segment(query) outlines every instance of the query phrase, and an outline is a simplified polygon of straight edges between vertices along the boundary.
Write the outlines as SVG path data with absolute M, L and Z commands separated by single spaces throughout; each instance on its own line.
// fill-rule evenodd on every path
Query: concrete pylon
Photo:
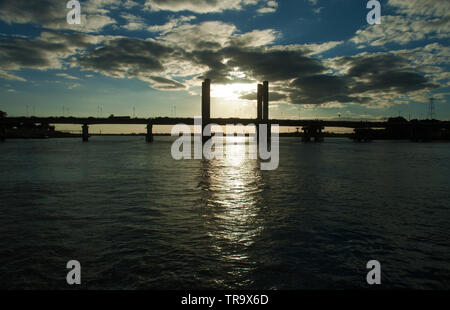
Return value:
M 154 124 L 150 123 L 147 125 L 146 142 L 148 143 L 152 143 L 154 141 L 153 136 L 153 125 Z
M 270 144 L 271 138 L 271 124 L 267 121 L 269 121 L 269 82 L 264 80 L 263 85 L 262 91 L 263 107 L 263 112 L 262 114 L 264 123 L 266 123 L 268 132 L 267 133 L 268 141 Z
M 85 123 L 82 127 L 82 138 L 83 142 L 88 142 L 89 140 L 89 126 L 86 124 Z
M 263 84 L 263 119 L 265 120 L 269 120 L 269 83 L 268 81 L 264 81 Z
M 202 139 L 203 143 L 204 143 L 210 139 L 211 133 L 204 135 L 204 131 L 206 126 L 210 124 L 211 112 L 211 98 L 210 94 L 211 86 L 211 80 L 206 78 L 202 84 Z
M 255 125 L 256 125 L 256 140 L 259 145 L 259 126 L 262 122 L 263 118 L 263 84 L 258 84 L 257 87 L 257 121 Z
M 257 118 L 260 122 L 263 118 L 263 86 L 262 84 L 258 84 L 257 91 Z

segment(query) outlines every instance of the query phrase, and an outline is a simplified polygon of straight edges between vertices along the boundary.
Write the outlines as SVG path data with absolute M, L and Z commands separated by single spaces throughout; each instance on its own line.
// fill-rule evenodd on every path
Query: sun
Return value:
M 254 84 L 238 83 L 233 84 L 216 84 L 211 86 L 211 97 L 215 98 L 219 98 L 229 100 L 239 100 L 242 95 L 253 92 L 256 92 L 256 87 Z

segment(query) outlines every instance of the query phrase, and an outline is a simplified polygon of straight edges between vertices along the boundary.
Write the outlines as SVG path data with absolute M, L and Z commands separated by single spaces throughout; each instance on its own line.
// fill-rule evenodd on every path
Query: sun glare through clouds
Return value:
M 250 84 L 236 83 L 238 84 L 216 85 L 212 85 L 211 92 L 211 98 L 220 98 L 228 100 L 240 100 L 240 97 L 244 95 L 252 92 L 256 92 L 255 84 Z M 255 99 L 256 101 L 256 94 Z

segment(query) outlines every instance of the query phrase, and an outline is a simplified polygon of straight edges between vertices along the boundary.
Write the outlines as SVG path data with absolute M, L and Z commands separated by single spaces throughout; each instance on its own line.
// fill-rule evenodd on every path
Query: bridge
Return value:
M 9 117 L 0 119 L 0 124 L 14 126 L 18 124 L 62 124 L 81 125 L 82 127 L 94 125 L 146 125 L 151 127 L 159 125 L 175 125 L 179 124 L 194 125 L 196 118 L 170 118 L 166 117 L 150 118 L 97 118 L 91 117 L 87 118 L 71 117 Z M 270 125 L 278 125 L 281 127 L 292 127 L 303 128 L 304 132 L 308 128 L 318 127 L 322 129 L 326 127 L 347 128 L 357 129 L 360 128 L 386 128 L 386 122 L 369 122 L 363 121 L 359 122 L 353 121 L 334 121 L 312 120 L 299 120 L 277 119 L 271 119 L 263 123 Z M 223 126 L 228 125 L 249 125 L 262 123 L 261 120 L 255 119 L 229 118 L 211 118 L 208 124 L 215 124 Z
M 0 124 L 5 125 L 24 124 L 28 123 L 39 124 L 48 124 L 99 125 L 145 125 L 149 124 L 156 125 L 175 125 L 179 124 L 194 125 L 195 118 L 171 118 L 167 117 L 149 118 L 95 118 L 91 117 L 87 118 L 71 117 L 8 117 L 0 120 Z M 356 121 L 335 121 L 313 120 L 276 119 L 271 119 L 263 123 L 273 125 L 277 124 L 281 127 L 297 127 L 310 126 L 314 124 L 319 124 L 325 127 L 356 128 L 385 128 L 388 122 Z M 257 119 L 233 118 L 212 118 L 208 121 L 211 123 L 223 126 L 229 124 L 241 124 L 244 126 L 261 122 Z
M 202 84 L 202 129 L 204 130 L 207 124 L 228 125 L 235 125 L 240 124 L 246 126 L 252 124 L 256 125 L 258 131 L 258 124 L 267 124 L 269 129 L 268 134 L 270 138 L 270 125 L 278 125 L 281 127 L 293 127 L 302 128 L 303 132 L 303 141 L 307 142 L 313 139 L 317 142 L 323 141 L 323 137 L 322 132 L 325 127 L 334 127 L 351 128 L 364 134 L 368 130 L 375 128 L 388 128 L 389 122 L 349 121 L 304 120 L 272 119 L 269 118 L 269 81 L 258 85 L 257 92 L 257 119 L 229 118 L 210 118 L 211 104 L 210 89 L 211 81 L 207 78 Z M 104 118 L 86 117 L 88 118 L 78 117 L 6 117 L 0 119 L 0 137 L 3 141 L 6 136 L 6 127 L 28 124 L 79 124 L 82 128 L 82 138 L 86 143 L 89 139 L 89 125 L 147 125 L 146 141 L 149 143 L 153 142 L 153 126 L 158 125 L 175 125 L 179 124 L 194 125 L 195 118 L 171 118 L 167 117 L 147 118 L 114 117 Z M 205 134 L 204 140 L 208 140 L 211 134 Z M 448 122 L 445 122 L 446 126 L 449 126 Z

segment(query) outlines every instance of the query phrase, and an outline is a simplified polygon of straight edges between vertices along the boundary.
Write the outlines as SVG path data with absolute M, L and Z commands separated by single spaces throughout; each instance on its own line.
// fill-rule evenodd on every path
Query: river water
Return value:
M 382 288 L 450 289 L 450 144 L 377 141 L 365 144 L 354 143 L 346 139 L 327 139 L 321 144 L 301 144 L 297 138 L 280 138 L 280 167 L 274 171 L 261 171 L 258 161 L 241 158 L 239 150 L 230 147 L 224 160 L 173 160 L 170 151 L 174 137 L 156 137 L 155 143 L 148 145 L 139 137 L 92 137 L 89 143 L 83 143 L 78 139 L 10 140 L 0 144 L 0 288 L 66 289 L 66 262 L 77 259 L 82 265 L 82 289 L 329 289 L 368 288 L 366 263 L 378 259 L 382 268 Z

